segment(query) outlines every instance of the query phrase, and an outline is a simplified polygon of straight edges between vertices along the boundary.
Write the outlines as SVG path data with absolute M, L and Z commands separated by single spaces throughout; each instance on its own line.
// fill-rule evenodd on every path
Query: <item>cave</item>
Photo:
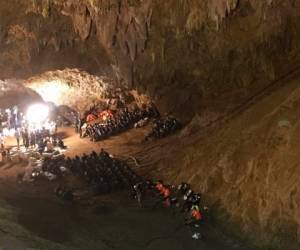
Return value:
M 298 151 L 300 131 L 300 1 L 292 0 L 97 0 L 0 0 L 0 249 L 119 249 L 129 250 L 192 249 L 257 249 L 292 250 L 300 249 L 300 160 Z

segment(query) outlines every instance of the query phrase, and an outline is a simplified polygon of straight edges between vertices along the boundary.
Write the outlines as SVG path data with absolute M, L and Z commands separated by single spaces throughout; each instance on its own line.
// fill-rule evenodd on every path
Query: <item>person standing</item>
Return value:
M 31 131 L 30 134 L 30 144 L 31 148 L 35 148 L 36 146 L 36 133 L 33 131 Z
M 29 147 L 29 143 L 30 145 L 29 140 L 29 134 L 27 129 L 26 127 L 24 132 L 23 139 L 24 139 L 23 143 L 26 149 L 30 148 Z
M 21 133 L 18 127 L 15 132 L 16 142 L 17 140 L 17 146 L 19 150 L 20 148 L 20 141 Z
M 0 141 L 1 151 L 5 150 L 4 149 L 4 136 L 1 132 L 0 135 Z

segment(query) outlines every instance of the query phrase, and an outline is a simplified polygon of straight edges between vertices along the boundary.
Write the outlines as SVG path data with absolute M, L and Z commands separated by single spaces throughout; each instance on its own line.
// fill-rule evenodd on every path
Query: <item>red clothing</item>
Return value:
M 164 188 L 163 192 L 163 196 L 166 198 L 168 198 L 170 195 L 170 190 L 168 188 Z
M 89 114 L 86 119 L 87 122 L 89 122 L 93 121 L 97 119 L 97 117 L 92 114 Z
M 159 192 L 163 192 L 162 191 L 164 188 L 162 184 L 161 183 L 157 183 L 159 184 L 156 184 L 156 188 Z
M 201 220 L 202 219 L 202 215 L 201 215 L 200 211 L 196 210 L 192 210 L 191 215 L 195 220 Z
M 103 120 L 107 120 L 108 118 L 112 118 L 113 116 L 112 112 L 109 110 L 105 111 L 103 111 L 99 113 L 98 117 Z

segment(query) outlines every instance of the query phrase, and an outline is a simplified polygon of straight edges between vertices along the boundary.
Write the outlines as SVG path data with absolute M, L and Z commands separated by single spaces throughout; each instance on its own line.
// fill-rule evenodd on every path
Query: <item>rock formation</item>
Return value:
M 87 69 L 89 72 L 112 77 L 122 84 L 136 89 L 153 97 L 164 111 L 180 114 L 184 120 L 190 119 L 195 112 L 204 111 L 219 113 L 227 111 L 233 105 L 259 90 L 270 81 L 284 73 L 296 64 L 299 44 L 299 5 L 297 1 L 277 0 L 225 0 L 203 1 L 189 0 L 185 1 L 169 0 L 165 1 L 145 0 L 110 1 L 92 0 L 58 0 L 6 1 L 1 1 L 0 70 L 2 78 L 29 75 L 53 69 L 62 69 L 67 66 Z M 227 106 L 222 105 L 224 98 L 228 102 Z M 183 106 L 191 112 L 183 112 Z M 173 99 L 177 100 L 175 107 Z

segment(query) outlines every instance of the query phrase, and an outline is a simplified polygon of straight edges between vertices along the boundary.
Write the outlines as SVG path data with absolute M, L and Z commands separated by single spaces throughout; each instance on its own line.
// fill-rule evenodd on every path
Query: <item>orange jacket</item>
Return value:
M 160 192 L 162 192 L 162 191 L 164 188 L 162 184 L 161 183 L 157 183 L 156 185 L 156 189 Z
M 163 191 L 163 193 L 162 193 L 165 198 L 168 198 L 170 195 L 170 189 L 168 188 L 164 188 Z
M 191 216 L 196 220 L 201 220 L 202 218 L 202 213 L 201 215 L 200 211 L 196 210 L 192 210 L 191 212 Z
M 97 117 L 92 114 L 89 114 L 86 119 L 87 122 L 89 122 L 93 121 L 97 119 Z

